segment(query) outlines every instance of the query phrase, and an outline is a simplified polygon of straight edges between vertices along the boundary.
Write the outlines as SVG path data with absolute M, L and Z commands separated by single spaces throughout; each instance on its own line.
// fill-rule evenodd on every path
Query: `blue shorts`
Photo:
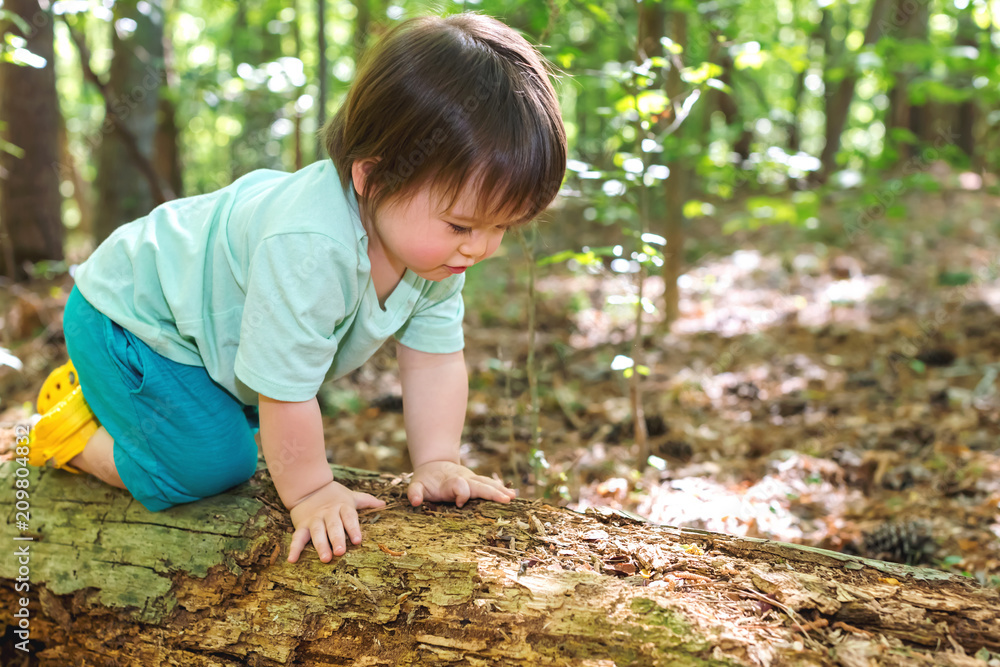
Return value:
M 64 330 L 68 353 L 76 368 L 85 399 L 99 421 L 114 440 L 114 462 L 125 487 L 148 510 L 157 511 L 220 493 L 251 478 L 257 467 L 258 449 L 253 435 L 259 425 L 256 406 L 246 406 L 210 378 L 203 367 L 180 364 L 163 357 L 132 334 L 95 309 L 74 286 L 64 310 Z

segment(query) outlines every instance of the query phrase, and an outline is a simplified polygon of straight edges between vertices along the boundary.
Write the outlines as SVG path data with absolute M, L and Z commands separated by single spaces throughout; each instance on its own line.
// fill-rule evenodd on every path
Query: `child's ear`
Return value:
M 352 181 L 357 192 L 361 196 L 365 196 L 366 192 L 368 174 L 378 161 L 378 158 L 366 158 L 368 159 L 359 160 L 352 162 Z

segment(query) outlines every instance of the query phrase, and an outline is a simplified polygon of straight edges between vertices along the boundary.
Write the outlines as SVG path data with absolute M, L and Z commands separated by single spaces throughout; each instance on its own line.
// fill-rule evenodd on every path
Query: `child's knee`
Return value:
M 251 438 L 247 441 L 242 441 L 235 446 L 218 453 L 209 461 L 189 461 L 190 469 L 184 484 L 192 495 L 204 498 L 219 494 L 250 479 L 256 471 L 258 458 L 256 442 Z

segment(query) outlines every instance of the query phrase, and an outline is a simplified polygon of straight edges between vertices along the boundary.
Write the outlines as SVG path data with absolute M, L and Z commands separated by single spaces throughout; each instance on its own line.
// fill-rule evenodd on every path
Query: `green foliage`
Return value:
M 173 51 L 170 77 L 162 94 L 176 105 L 185 194 L 213 190 L 254 168 L 294 169 L 297 150 L 306 164 L 325 155 L 315 147 L 321 119 L 333 115 L 354 74 L 357 41 L 366 42 L 406 16 L 474 10 L 502 18 L 537 44 L 555 67 L 570 145 L 570 169 L 563 192 L 565 201 L 581 201 L 584 219 L 602 226 L 641 231 L 641 219 L 660 221 L 668 210 L 662 191 L 678 161 L 688 161 L 694 171 L 683 212 L 686 220 L 717 215 L 720 201 L 738 196 L 745 201 L 725 227 L 729 231 L 770 224 L 817 225 L 819 203 L 833 189 L 861 186 L 863 194 L 884 192 L 886 180 L 898 177 L 901 187 L 884 218 L 892 222 L 904 213 L 897 201 L 907 189 L 930 191 L 941 186 L 927 167 L 936 159 L 986 171 L 1000 167 L 1000 54 L 997 19 L 984 3 L 930 3 L 926 26 L 907 24 L 898 16 L 882 17 L 874 44 L 863 45 L 873 4 L 798 0 L 757 3 L 663 3 L 662 52 L 644 60 L 636 55 L 641 6 L 633 0 L 568 0 L 428 4 L 417 0 L 387 2 L 332 0 L 327 7 L 328 101 L 319 114 L 318 25 L 315 4 L 260 0 L 250 3 L 212 3 L 201 0 L 183 0 L 169 6 L 165 23 Z M 81 80 L 78 57 L 63 24 L 56 22 L 56 53 L 59 91 L 71 150 L 86 181 L 94 177 L 93 151 L 104 135 L 104 100 Z M 110 64 L 110 12 L 98 0 L 64 4 L 65 19 L 87 38 L 95 71 L 104 77 Z M 855 94 L 839 142 L 835 176 L 825 188 L 810 182 L 826 139 L 824 118 L 838 85 L 855 79 Z M 622 234 L 618 256 L 585 239 L 572 249 L 555 248 L 548 262 L 573 261 L 591 267 L 644 254 L 638 236 Z M 976 115 L 972 157 L 958 145 L 959 105 L 973 105 Z M 905 99 L 927 122 L 924 128 L 892 121 L 899 89 Z M 7 30 L 0 55 L 10 62 L 22 43 Z M 686 39 L 675 42 L 672 19 L 683 12 L 687 22 Z M 665 82 L 676 68 L 682 91 L 670 100 Z M 371 11 L 367 34 L 357 35 L 360 6 Z M 0 23 L 31 28 L 1 8 Z M 940 115 L 937 135 L 929 122 Z

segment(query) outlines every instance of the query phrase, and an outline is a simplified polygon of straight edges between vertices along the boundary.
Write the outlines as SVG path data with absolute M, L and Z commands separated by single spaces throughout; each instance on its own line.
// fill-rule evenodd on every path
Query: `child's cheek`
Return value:
M 488 249 L 484 259 L 488 258 L 494 254 L 498 249 L 501 244 L 502 240 L 502 235 L 488 245 Z
M 432 244 L 430 243 L 422 244 L 416 243 L 413 248 L 414 256 L 421 265 L 437 265 L 449 259 L 450 255 L 450 248 L 446 248 L 438 244 Z

